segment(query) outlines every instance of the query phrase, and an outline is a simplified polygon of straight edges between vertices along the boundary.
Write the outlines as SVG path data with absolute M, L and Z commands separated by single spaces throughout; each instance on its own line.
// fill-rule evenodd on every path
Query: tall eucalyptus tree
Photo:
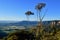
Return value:
M 46 4 L 44 3 L 38 3 L 38 5 L 36 5 L 35 9 L 36 9 L 38 13 L 37 14 L 37 18 L 40 20 L 38 21 L 42 21 L 42 17 L 43 18 L 41 15 L 41 11 L 43 7 L 45 7 Z
M 45 6 L 47 4 L 43 3 L 38 3 L 35 8 L 36 9 L 38 13 L 37 14 L 38 26 L 37 27 L 36 38 L 37 36 L 39 40 L 40 39 L 40 35 L 42 32 L 42 28 L 41 30 L 42 26 L 42 21 L 45 15 L 45 13 L 42 17 L 41 15 L 41 11 Z

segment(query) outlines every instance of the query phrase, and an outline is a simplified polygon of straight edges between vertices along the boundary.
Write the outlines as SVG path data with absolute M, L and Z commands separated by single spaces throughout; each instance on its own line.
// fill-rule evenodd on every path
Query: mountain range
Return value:
M 0 21 L 0 27 L 3 26 L 35 26 L 39 23 L 36 21 Z M 57 22 L 59 22 L 60 20 L 53 20 L 51 21 L 45 21 L 41 22 L 45 25 L 46 25 L 54 21 Z
M 37 21 L 0 21 L 0 38 L 3 38 L 4 36 L 7 36 L 7 33 L 14 31 L 14 28 L 17 27 L 21 29 L 21 27 L 22 27 L 22 29 L 24 29 L 24 27 L 23 26 L 31 27 L 31 26 L 36 26 L 39 23 Z M 60 20 L 44 21 L 42 23 L 48 27 L 47 25 L 50 24 L 51 22 L 60 22 Z M 46 30 L 49 30 L 47 27 Z M 60 28 L 60 26 L 58 28 Z M 20 26 L 22 26 L 20 27 Z M 10 28 L 8 29 L 8 28 Z M 4 29 L 6 29 L 4 30 Z

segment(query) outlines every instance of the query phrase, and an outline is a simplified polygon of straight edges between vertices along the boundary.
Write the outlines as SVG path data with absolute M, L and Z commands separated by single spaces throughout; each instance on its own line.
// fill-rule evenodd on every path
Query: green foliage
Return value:
M 33 40 L 34 39 L 34 35 L 31 33 L 29 33 L 29 31 L 20 30 L 22 31 L 18 32 L 20 31 L 14 32 L 12 33 L 7 36 L 7 40 L 27 40 L 25 39 L 30 40 L 28 39 Z
M 15 40 L 13 39 L 18 40 L 60 40 L 60 29 L 56 29 L 56 27 L 50 27 L 50 26 L 48 27 L 52 30 L 47 32 L 44 30 L 46 28 L 42 28 L 40 29 L 41 33 L 40 31 L 40 36 L 37 36 L 36 38 L 36 34 L 37 32 L 36 31 L 37 29 L 32 28 L 27 31 L 26 30 L 22 30 L 11 32 L 8 36 L 3 38 L 3 40 Z

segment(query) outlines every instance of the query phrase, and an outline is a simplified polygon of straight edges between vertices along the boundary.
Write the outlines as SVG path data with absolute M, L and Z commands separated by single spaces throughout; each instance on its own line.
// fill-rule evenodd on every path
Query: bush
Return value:
M 8 35 L 7 40 L 27 40 L 25 39 L 29 40 L 33 40 L 34 39 L 34 35 L 33 34 L 28 32 L 29 31 L 19 31 L 21 32 L 17 31 L 19 32 L 14 32 Z

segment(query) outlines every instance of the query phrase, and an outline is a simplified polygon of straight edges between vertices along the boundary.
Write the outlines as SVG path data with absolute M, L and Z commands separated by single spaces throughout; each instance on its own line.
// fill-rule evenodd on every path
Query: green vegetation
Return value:
M 34 28 L 30 28 L 28 31 L 24 30 L 20 30 L 15 32 L 9 33 L 9 35 L 8 36 L 3 38 L 3 40 L 60 40 L 60 29 L 58 29 L 54 26 L 55 27 L 51 26 L 53 27 L 49 26 L 49 29 L 52 29 L 49 31 L 45 31 L 45 28 L 42 28 L 40 29 L 41 33 L 40 31 L 40 36 L 36 36 L 37 30 L 36 32 L 37 28 L 36 29 Z M 42 31 L 42 29 L 43 29 L 43 30 Z

